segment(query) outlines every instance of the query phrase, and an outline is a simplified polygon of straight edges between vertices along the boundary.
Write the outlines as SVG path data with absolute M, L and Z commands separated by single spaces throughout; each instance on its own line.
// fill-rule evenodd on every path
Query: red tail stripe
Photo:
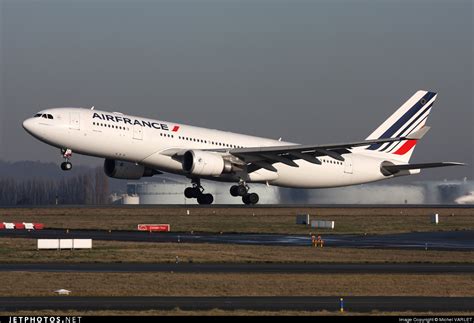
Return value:
M 394 154 L 401 155 L 403 155 L 413 148 L 416 145 L 417 141 L 418 140 L 407 140 L 398 150 L 394 152 Z

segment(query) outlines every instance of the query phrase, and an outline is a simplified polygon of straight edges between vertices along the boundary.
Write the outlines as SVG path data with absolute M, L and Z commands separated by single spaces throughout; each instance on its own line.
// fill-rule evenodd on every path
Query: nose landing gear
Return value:
M 72 169 L 72 163 L 68 161 L 72 155 L 72 151 L 71 149 L 63 148 L 61 150 L 62 157 L 65 159 L 65 162 L 61 163 L 61 169 L 64 171 L 68 171 Z
M 202 192 L 204 192 L 204 188 L 200 185 L 200 180 L 198 179 L 193 179 L 192 182 L 193 187 L 187 187 L 184 192 L 186 198 L 196 198 L 199 204 L 204 205 L 209 205 L 213 203 L 214 199 L 212 194 L 206 193 L 206 194 Z
M 231 186 L 230 190 L 230 194 L 235 197 L 240 196 L 242 197 L 242 200 L 244 204 L 249 205 L 254 205 L 258 203 L 259 199 L 259 198 L 258 194 L 254 193 L 248 193 L 249 188 L 246 184 L 246 183 L 242 181 L 237 185 L 235 185 Z

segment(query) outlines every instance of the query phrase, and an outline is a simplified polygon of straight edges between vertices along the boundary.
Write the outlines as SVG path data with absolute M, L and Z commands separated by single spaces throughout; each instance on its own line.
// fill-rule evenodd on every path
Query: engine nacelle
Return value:
M 156 174 L 160 174 L 156 170 L 146 167 L 142 165 L 138 165 L 132 162 L 129 162 L 117 160 L 105 159 L 104 164 L 104 171 L 106 175 L 113 178 L 134 180 L 139 179 L 142 177 L 150 177 Z
M 223 157 L 215 153 L 198 150 L 189 150 L 184 153 L 182 162 L 182 166 L 184 171 L 190 174 L 204 176 L 218 176 L 224 173 L 228 173 L 232 172 L 233 165 L 230 161 L 223 159 Z

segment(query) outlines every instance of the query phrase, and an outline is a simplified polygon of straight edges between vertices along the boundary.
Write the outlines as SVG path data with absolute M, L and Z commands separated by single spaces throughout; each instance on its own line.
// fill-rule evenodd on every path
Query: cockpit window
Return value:
M 48 114 L 47 117 L 49 119 L 53 119 L 53 116 L 50 114 Z
M 48 115 L 44 114 L 43 113 L 42 118 L 47 118 L 47 116 Z
M 40 117 L 43 115 L 39 113 L 37 114 L 35 114 L 34 117 L 37 118 L 35 117 Z

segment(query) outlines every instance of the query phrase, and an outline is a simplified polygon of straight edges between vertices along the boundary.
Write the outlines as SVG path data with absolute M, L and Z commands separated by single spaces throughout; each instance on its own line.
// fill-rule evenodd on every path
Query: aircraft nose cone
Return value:
M 33 132 L 34 122 L 33 118 L 29 118 L 24 121 L 22 125 L 23 125 L 23 127 L 27 132 L 31 133 Z

